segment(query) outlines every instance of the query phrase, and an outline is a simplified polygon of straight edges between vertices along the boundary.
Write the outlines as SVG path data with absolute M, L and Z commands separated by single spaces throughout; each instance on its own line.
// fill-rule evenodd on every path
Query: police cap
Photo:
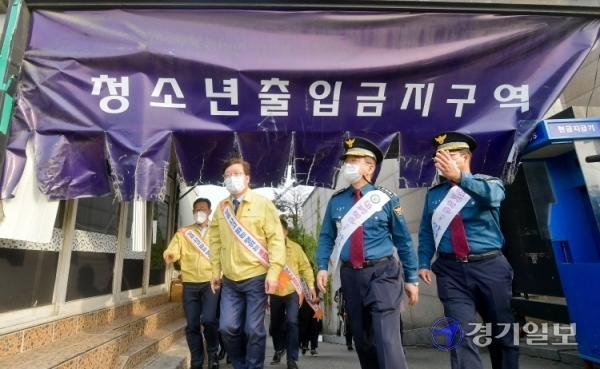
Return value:
M 347 155 L 357 156 L 362 157 L 366 156 L 375 159 L 376 163 L 380 164 L 383 160 L 384 155 L 380 148 L 374 143 L 367 139 L 359 137 L 350 137 L 344 141 L 344 154 L 340 156 L 340 160 L 344 160 Z
M 458 132 L 452 131 L 447 131 L 449 132 L 444 132 L 437 135 L 432 139 L 432 143 L 434 147 L 436 152 L 442 150 L 446 150 L 450 151 L 457 150 L 467 149 L 471 151 L 474 151 L 477 145 L 476 141 L 469 135 Z

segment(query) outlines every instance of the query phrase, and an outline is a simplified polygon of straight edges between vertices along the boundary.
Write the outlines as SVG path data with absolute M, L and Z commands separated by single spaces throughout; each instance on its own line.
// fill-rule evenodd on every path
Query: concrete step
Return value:
M 157 306 L 114 320 L 111 322 L 92 328 L 87 332 L 94 333 L 100 333 L 115 330 L 125 331 L 129 332 L 123 343 L 122 350 L 118 354 L 122 354 L 127 348 L 129 344 L 137 338 L 150 333 L 163 326 L 183 317 L 183 311 L 181 303 L 167 303 L 162 305 Z
M 131 369 L 148 358 L 161 352 L 170 347 L 177 340 L 184 336 L 186 323 L 185 318 L 180 318 L 157 329 L 138 337 L 130 343 L 129 347 L 117 360 L 114 366 L 115 369 Z
M 48 369 L 52 368 L 67 369 L 106 369 L 117 365 L 125 354 L 128 358 L 122 368 L 135 366 L 127 362 L 140 361 L 156 352 L 163 350 L 184 334 L 185 321 L 181 303 L 166 303 L 156 306 L 152 303 L 140 301 L 133 310 L 131 306 L 115 307 L 115 315 L 111 321 L 87 326 L 85 330 L 53 340 L 47 340 L 38 346 L 28 347 L 17 354 L 6 357 L 0 359 L 0 368 L 22 369 Z M 37 332 L 36 327 L 22 334 L 24 339 L 35 340 L 26 337 L 31 333 Z M 74 317 L 69 319 L 76 321 L 82 316 L 86 317 L 97 312 L 93 312 Z M 124 310 L 117 314 L 116 309 Z
M 82 332 L 60 340 L 55 341 L 45 345 L 8 358 L 0 359 L 0 368 L 22 369 L 79 368 L 107 368 L 96 363 L 104 362 L 104 365 L 111 365 L 115 360 L 115 354 L 129 332 L 124 331 L 108 331 L 110 332 L 94 333 Z
M 164 351 L 152 355 L 142 361 L 131 369 L 190 369 L 190 361 L 191 357 L 185 336 L 173 342 L 173 344 Z

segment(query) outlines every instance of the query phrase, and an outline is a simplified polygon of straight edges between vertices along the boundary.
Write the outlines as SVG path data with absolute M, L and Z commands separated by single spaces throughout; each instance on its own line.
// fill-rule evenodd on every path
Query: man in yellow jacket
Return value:
M 292 283 L 288 283 L 284 288 L 280 288 L 270 297 L 270 301 L 272 336 L 275 353 L 271 365 L 279 363 L 283 355 L 287 352 L 287 369 L 298 369 L 296 361 L 298 361 L 299 345 L 298 315 L 300 303 L 299 294 Z M 284 219 L 280 219 L 284 235 L 286 236 L 286 264 L 293 272 L 298 280 L 302 276 L 309 289 L 310 296 L 303 296 L 311 301 L 316 300 L 316 295 L 314 285 L 314 276 L 312 268 L 301 246 L 288 238 L 288 224 Z
M 248 187 L 250 179 L 250 165 L 241 158 L 232 158 L 223 165 L 224 185 L 232 195 L 221 201 L 215 213 L 210 229 L 212 274 L 211 285 L 214 291 L 221 288 L 221 295 L 219 328 L 229 357 L 235 369 L 250 369 L 263 368 L 266 348 L 266 330 L 264 326 L 264 320 L 268 294 L 273 294 L 278 285 L 278 280 L 285 261 L 285 239 L 280 225 L 278 212 L 272 201 L 251 191 Z
M 209 225 L 208 216 L 212 213 L 210 200 L 203 198 L 198 198 L 193 205 L 195 224 L 179 229 L 173 238 L 168 248 L 164 251 L 163 256 L 167 264 L 180 260 L 183 285 L 182 297 L 184 313 L 187 321 L 186 332 L 186 338 L 191 354 L 191 369 L 201 369 L 205 358 L 203 339 L 200 325 L 204 326 L 204 335 L 208 356 L 208 369 L 219 369 L 217 354 L 219 344 L 217 311 L 219 302 L 219 291 L 212 291 L 210 284 L 212 270 L 210 261 L 209 240 Z

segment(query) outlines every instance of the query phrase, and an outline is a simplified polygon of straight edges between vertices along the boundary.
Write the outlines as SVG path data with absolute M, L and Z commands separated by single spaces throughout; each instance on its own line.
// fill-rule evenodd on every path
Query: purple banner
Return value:
M 598 35 L 599 20 L 556 16 L 510 16 L 466 14 L 421 14 L 366 12 L 290 12 L 226 10 L 34 12 L 32 32 L 23 67 L 18 108 L 11 130 L 12 137 L 23 137 L 23 130 L 33 137 L 40 190 L 52 198 L 98 196 L 109 192 L 109 176 L 121 201 L 136 199 L 157 200 L 162 195 L 172 146 L 176 155 L 182 178 L 189 185 L 221 182 L 221 164 L 235 147 L 253 166 L 251 184 L 277 186 L 290 162 L 301 184 L 332 187 L 343 140 L 348 133 L 370 138 L 387 150 L 396 134 L 400 140 L 400 187 L 430 186 L 434 175 L 430 141 L 435 133 L 450 129 L 470 133 L 480 143 L 473 160 L 473 171 L 500 176 L 514 142 L 520 142 L 553 103 L 590 50 Z M 11 197 L 24 155 L 8 155 L 2 182 L 2 196 Z M 22 154 L 25 139 L 13 139 L 10 149 Z

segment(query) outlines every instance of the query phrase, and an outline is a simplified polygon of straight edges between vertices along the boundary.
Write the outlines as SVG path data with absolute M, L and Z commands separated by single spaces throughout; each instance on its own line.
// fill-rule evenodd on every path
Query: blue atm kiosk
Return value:
M 600 118 L 593 119 L 562 119 L 541 121 L 524 150 L 521 159 L 541 235 L 551 242 L 571 320 L 575 324 L 578 349 L 581 358 L 588 362 L 600 363 L 600 146 Z

